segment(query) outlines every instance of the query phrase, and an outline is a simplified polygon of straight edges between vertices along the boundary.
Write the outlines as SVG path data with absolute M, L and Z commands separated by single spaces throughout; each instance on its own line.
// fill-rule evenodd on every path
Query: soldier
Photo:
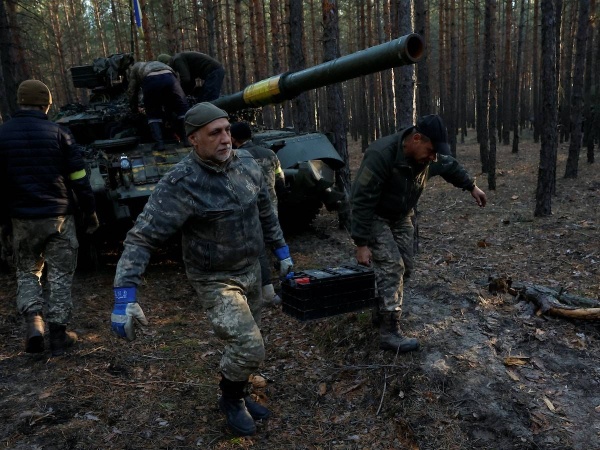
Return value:
M 163 106 L 167 112 L 176 114 L 177 118 L 175 128 L 182 145 L 188 146 L 189 144 L 186 138 L 183 119 L 188 107 L 188 102 L 172 68 L 158 61 L 136 62 L 128 71 L 128 96 L 132 112 L 137 112 L 140 86 L 143 93 L 145 111 L 152 136 L 156 143 L 155 150 L 164 150 L 163 131 Z
M 259 164 L 262 170 L 269 193 L 274 212 L 277 214 L 278 209 L 277 192 L 282 192 L 285 188 L 285 178 L 279 160 L 276 155 L 272 150 L 256 145 L 252 141 L 252 132 L 250 126 L 245 122 L 236 122 L 231 125 L 231 135 L 234 148 L 240 148 L 249 152 Z M 275 306 L 281 304 L 281 299 L 275 292 L 271 277 L 271 271 L 270 260 L 265 250 L 262 250 L 259 260 L 261 267 L 262 288 L 263 300 L 268 304 Z
M 380 302 L 377 311 L 380 322 L 380 349 L 406 352 L 418 349 L 418 340 L 402 336 L 400 325 L 404 279 L 408 278 L 413 267 L 413 238 L 414 230 L 411 218 L 413 211 L 429 177 L 439 175 L 455 186 L 470 192 L 479 206 L 483 207 L 486 203 L 486 194 L 475 185 L 475 181 L 457 160 L 449 156 L 447 132 L 441 118 L 437 114 L 420 117 L 415 126 L 411 126 L 396 133 L 373 142 L 366 151 L 352 187 L 351 197 L 352 209 L 351 235 L 356 245 L 356 257 L 358 264 L 373 265 Z
M 186 131 L 194 150 L 162 178 L 126 238 L 123 253 L 118 263 L 114 283 L 115 305 L 111 318 L 113 332 L 132 341 L 135 337 L 134 323 L 147 324 L 145 316 L 136 300 L 138 287 L 152 251 L 179 230 L 182 234 L 183 258 L 187 276 L 198 295 L 196 301 L 204 309 L 216 335 L 227 343 L 220 362 L 221 375 L 219 407 L 226 416 L 227 424 L 239 435 L 253 435 L 256 430 L 254 419 L 262 419 L 271 415 L 268 409 L 254 402 L 246 392 L 249 375 L 258 369 L 265 356 L 263 339 L 259 328 L 262 303 L 260 288 L 260 266 L 258 258 L 266 240 L 280 262 L 280 275 L 285 276 L 294 265 L 271 203 L 261 169 L 249 153 L 243 150 L 232 150 L 229 120 L 226 112 L 209 103 L 200 103 L 189 110 L 185 117 Z
M 25 318 L 27 325 L 25 352 L 40 353 L 44 351 L 44 306 L 47 310 L 45 317 L 49 325 L 52 356 L 59 356 L 77 340 L 77 334 L 66 330 L 72 311 L 71 285 L 76 266 L 78 245 L 74 215 L 79 207 L 83 211 L 88 233 L 93 233 L 99 226 L 95 210 L 94 197 L 86 171 L 81 149 L 75 142 L 69 131 L 48 120 L 47 113 L 52 103 L 52 96 L 47 86 L 39 80 L 26 80 L 19 85 L 17 94 L 20 110 L 0 128 L 0 190 L 11 195 L 3 195 L 0 213 L 6 213 L 4 224 L 10 219 L 13 236 L 13 251 L 18 286 L 17 293 L 17 308 Z M 47 264 L 47 279 L 50 294 L 47 303 L 44 299 L 41 281 L 42 271 Z
M 172 67 L 177 74 L 182 87 L 186 95 L 194 96 L 197 102 L 208 102 L 219 98 L 221 89 L 223 83 L 225 72 L 221 63 L 210 56 L 200 52 L 192 51 L 185 51 L 174 55 L 173 57 L 167 54 L 159 54 L 158 60 Z

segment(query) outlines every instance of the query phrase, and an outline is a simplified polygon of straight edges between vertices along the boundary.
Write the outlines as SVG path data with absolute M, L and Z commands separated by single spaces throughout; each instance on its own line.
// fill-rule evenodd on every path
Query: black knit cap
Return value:
M 418 132 L 424 135 L 432 141 L 436 153 L 446 155 L 451 155 L 447 131 L 443 121 L 439 115 L 427 115 L 420 117 L 417 121 L 416 128 Z
M 238 141 L 245 141 L 251 139 L 252 135 L 251 128 L 247 122 L 236 122 L 232 124 L 230 130 L 232 138 Z

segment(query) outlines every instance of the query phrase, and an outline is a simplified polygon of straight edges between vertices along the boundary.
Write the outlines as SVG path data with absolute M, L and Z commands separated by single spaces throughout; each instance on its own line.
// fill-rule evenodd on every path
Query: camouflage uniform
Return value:
M 278 214 L 278 201 L 275 188 L 276 182 L 285 183 L 285 178 L 279 160 L 276 155 L 272 150 L 256 145 L 250 140 L 242 144 L 239 148 L 246 150 L 251 154 L 261 167 L 263 174 L 269 193 L 274 212 Z M 263 286 L 271 284 L 271 269 L 270 258 L 264 250 L 259 257 L 261 269 L 261 277 Z
M 40 282 L 44 263 L 48 262 L 47 282 L 51 287 L 47 307 L 46 320 L 51 323 L 65 324 L 70 322 L 72 308 L 71 289 L 72 281 L 77 261 L 77 254 L 78 244 L 74 217 L 70 215 L 32 220 L 12 219 L 15 264 L 17 273 L 17 308 L 23 315 L 28 311 L 41 311 L 45 303 Z
M 152 251 L 173 234 L 181 229 L 183 256 L 187 276 L 196 290 L 216 334 L 224 339 L 227 344 L 221 362 L 221 371 L 226 378 L 233 381 L 245 381 L 252 372 L 256 370 L 264 358 L 264 346 L 258 325 L 261 305 L 258 257 L 265 242 L 274 248 L 283 247 L 285 243 L 277 218 L 273 210 L 260 167 L 248 152 L 234 149 L 232 158 L 221 167 L 203 162 L 193 151 L 162 178 L 124 242 L 124 250 L 117 266 L 114 287 L 138 286 Z
M 269 193 L 274 210 L 277 215 L 278 203 L 275 187 L 277 181 L 285 184 L 285 177 L 278 158 L 272 150 L 256 145 L 250 140 L 238 147 L 247 151 L 251 154 L 261 167 Z
M 71 315 L 72 303 L 70 293 L 73 275 L 77 262 L 77 241 L 74 214 L 82 212 L 86 218 L 95 212 L 95 201 L 80 146 L 76 144 L 72 135 L 68 130 L 50 121 L 45 113 L 35 110 L 20 110 L 0 128 L 0 190 L 12 193 L 3 198 L 0 214 L 10 219 L 13 235 L 13 256 L 17 273 L 17 307 L 21 313 L 41 313 L 45 302 L 42 296 L 41 275 L 46 262 L 48 267 L 49 298 L 47 320 L 50 324 L 67 324 Z
M 408 277 L 413 267 L 413 257 L 412 250 L 414 229 L 411 220 L 413 211 L 429 177 L 439 175 L 457 187 L 471 191 L 474 185 L 474 180 L 457 160 L 450 156 L 438 155 L 438 161 L 427 165 L 412 165 L 404 155 L 402 141 L 414 128 L 410 127 L 395 134 L 380 139 L 372 143 L 366 151 L 352 187 L 352 218 L 351 235 L 357 247 L 367 245 L 371 250 L 378 291 L 381 301 L 380 307 L 382 311 L 394 311 L 401 312 L 403 297 L 403 288 L 404 278 Z

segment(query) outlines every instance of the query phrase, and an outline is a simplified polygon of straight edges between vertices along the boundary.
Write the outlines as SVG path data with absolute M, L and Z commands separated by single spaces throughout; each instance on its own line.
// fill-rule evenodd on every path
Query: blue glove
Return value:
M 285 246 L 275 249 L 274 253 L 278 260 L 279 264 L 280 277 L 285 278 L 288 274 L 293 268 L 293 261 L 290 255 L 289 248 L 286 244 Z
M 130 341 L 136 339 L 135 328 L 135 322 L 146 327 L 148 322 L 142 309 L 136 301 L 136 287 L 116 287 L 114 291 L 115 304 L 111 316 L 111 330 L 121 337 L 125 338 Z

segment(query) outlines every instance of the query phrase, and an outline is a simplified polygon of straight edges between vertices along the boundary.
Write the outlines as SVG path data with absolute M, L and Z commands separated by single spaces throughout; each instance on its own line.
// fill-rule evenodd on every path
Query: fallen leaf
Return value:
M 510 378 L 514 381 L 520 381 L 520 379 L 517 374 L 512 371 L 507 369 L 506 372 Z
M 511 356 L 504 358 L 504 365 L 509 366 L 522 366 L 528 363 L 529 357 L 517 356 Z
M 327 388 L 326 383 L 320 383 L 319 386 L 319 396 L 324 396 L 326 394 L 327 390 Z
M 547 406 L 550 411 L 555 412 L 556 410 L 556 409 L 552 403 L 547 397 L 543 397 L 543 400 Z

